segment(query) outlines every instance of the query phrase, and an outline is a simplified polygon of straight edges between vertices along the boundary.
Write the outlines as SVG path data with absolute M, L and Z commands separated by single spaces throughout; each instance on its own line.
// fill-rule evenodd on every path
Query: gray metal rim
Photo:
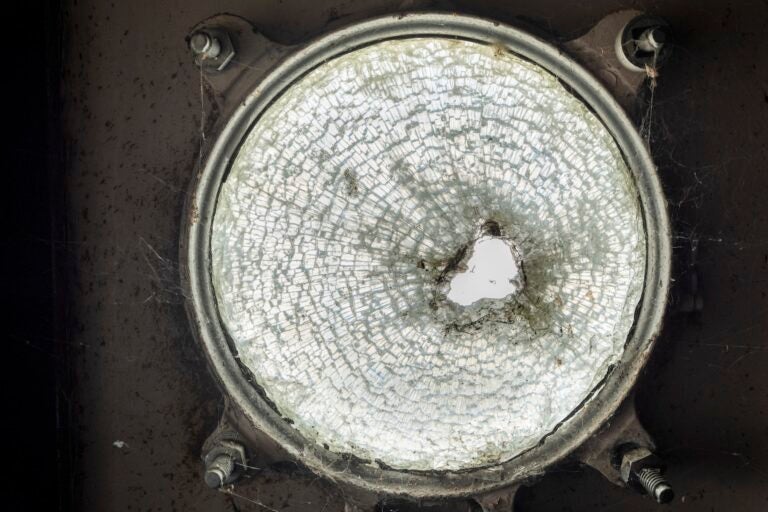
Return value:
M 636 129 L 610 94 L 583 68 L 550 44 L 510 26 L 468 16 L 447 14 L 414 14 L 384 17 L 362 22 L 327 35 L 293 52 L 255 86 L 230 117 L 222 123 L 216 139 L 194 181 L 183 221 L 181 243 L 182 277 L 188 294 L 187 306 L 190 319 L 215 375 L 234 406 L 251 424 L 277 442 L 288 453 L 317 473 L 345 485 L 372 492 L 410 496 L 414 498 L 471 496 L 519 482 L 537 475 L 575 450 L 607 421 L 630 391 L 660 331 L 668 292 L 671 254 L 670 231 L 665 202 L 653 162 Z M 645 285 L 635 324 L 621 361 L 609 371 L 601 385 L 584 404 L 536 446 L 508 461 L 492 466 L 456 472 L 420 472 L 393 470 L 330 451 L 307 441 L 277 413 L 246 378 L 229 346 L 217 309 L 210 273 L 210 233 L 220 185 L 242 140 L 259 117 L 282 92 L 314 67 L 354 49 L 387 39 L 416 36 L 431 36 L 463 39 L 504 46 L 510 51 L 543 67 L 558 77 L 588 104 L 616 139 L 632 172 L 640 198 L 647 237 L 647 257 Z

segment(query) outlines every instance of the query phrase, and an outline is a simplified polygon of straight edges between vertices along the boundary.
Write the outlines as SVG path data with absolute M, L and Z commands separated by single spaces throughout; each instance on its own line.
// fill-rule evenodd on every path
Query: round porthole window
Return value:
M 313 470 L 361 487 L 421 496 L 454 495 L 501 486 L 539 471 L 577 447 L 608 418 L 632 385 L 658 329 L 666 297 L 669 259 L 668 226 L 654 168 L 640 138 L 612 99 L 589 74 L 552 47 L 516 29 L 462 16 L 421 15 L 369 21 L 324 37 L 289 56 L 265 77 L 224 125 L 196 183 L 185 247 L 193 318 L 212 365 L 233 403 L 249 421 Z

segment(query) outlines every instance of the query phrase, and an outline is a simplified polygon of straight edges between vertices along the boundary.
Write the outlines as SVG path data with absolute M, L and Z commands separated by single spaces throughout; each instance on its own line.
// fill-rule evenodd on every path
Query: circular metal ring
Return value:
M 370 492 L 403 495 L 415 498 L 471 496 L 503 487 L 537 475 L 575 450 L 607 421 L 630 391 L 660 331 L 668 292 L 671 254 L 669 225 L 665 201 L 652 159 L 636 129 L 611 95 L 583 68 L 550 44 L 518 29 L 495 22 L 462 15 L 438 14 L 416 14 L 383 17 L 359 23 L 322 37 L 292 53 L 256 85 L 220 129 L 216 140 L 192 184 L 181 239 L 182 278 L 186 287 L 189 316 L 210 365 L 231 402 L 250 424 L 278 443 L 285 451 L 315 472 L 339 483 Z M 230 346 L 218 313 L 210 272 L 210 234 L 220 186 L 243 139 L 260 116 L 282 92 L 311 70 L 329 60 L 361 47 L 389 39 L 418 36 L 454 38 L 502 46 L 518 56 L 533 62 L 555 75 L 588 105 L 612 135 L 620 148 L 634 179 L 642 209 L 647 242 L 647 256 L 644 288 L 635 323 L 622 356 L 582 405 L 534 447 L 500 464 L 467 470 L 434 472 L 395 470 L 347 455 L 334 453 L 307 441 L 270 406 L 269 402 L 247 378 Z

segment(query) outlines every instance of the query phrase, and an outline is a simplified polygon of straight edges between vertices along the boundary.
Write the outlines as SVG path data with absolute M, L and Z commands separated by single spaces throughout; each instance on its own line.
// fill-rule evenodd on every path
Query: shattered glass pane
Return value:
M 319 66 L 285 91 L 252 127 L 221 190 L 212 233 L 212 275 L 221 316 L 241 358 L 280 413 L 311 441 L 397 468 L 456 470 L 504 461 L 537 443 L 580 405 L 620 357 L 642 290 L 645 261 L 645 236 L 635 186 L 615 141 L 597 118 L 552 75 L 535 65 L 489 45 L 434 37 L 391 40 L 353 51 Z M 474 246 L 480 240 L 501 240 L 513 252 L 519 269 L 482 269 L 511 279 L 510 293 L 476 297 L 467 304 L 447 299 L 456 276 L 468 272 Z

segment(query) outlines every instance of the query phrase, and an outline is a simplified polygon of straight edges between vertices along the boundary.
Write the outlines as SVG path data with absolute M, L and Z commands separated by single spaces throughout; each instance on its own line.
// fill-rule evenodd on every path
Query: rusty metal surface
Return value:
M 70 160 L 66 176 L 68 239 L 66 246 L 70 274 L 71 350 L 77 376 L 72 403 L 73 430 L 79 445 L 72 480 L 79 510 L 233 510 L 233 498 L 207 489 L 201 481 L 199 449 L 220 415 L 222 402 L 189 332 L 178 281 L 178 239 L 184 194 L 197 158 L 200 140 L 201 88 L 183 38 L 195 23 L 215 13 L 205 1 L 106 3 L 89 0 L 66 5 L 65 130 Z M 761 171 L 768 128 L 768 70 L 764 32 L 768 18 L 768 8 L 761 3 L 682 2 L 650 3 L 651 12 L 668 18 L 680 46 L 659 77 L 653 100 L 652 144 L 670 200 L 676 227 L 677 262 L 691 261 L 691 248 L 695 246 L 706 308 L 702 314 L 672 317 L 639 387 L 639 414 L 669 465 L 668 475 L 679 493 L 669 510 L 764 510 L 768 503 L 768 394 L 768 355 L 766 279 L 768 255 L 768 174 Z M 252 18 L 270 37 L 291 44 L 326 27 L 397 9 L 429 6 L 424 2 L 336 2 L 228 0 L 215 8 Z M 592 470 L 566 467 L 518 494 L 518 510 L 648 510 L 656 505 L 608 483 Z M 510 3 L 492 1 L 441 3 L 437 6 L 508 20 L 520 16 L 568 37 L 582 34 L 605 14 L 625 6 L 615 1 L 590 2 L 587 7 L 541 0 Z M 279 467 L 251 481 L 263 503 L 278 510 L 340 510 L 341 500 L 307 474 L 293 484 Z M 241 509 L 265 510 L 259 505 L 236 501 Z

